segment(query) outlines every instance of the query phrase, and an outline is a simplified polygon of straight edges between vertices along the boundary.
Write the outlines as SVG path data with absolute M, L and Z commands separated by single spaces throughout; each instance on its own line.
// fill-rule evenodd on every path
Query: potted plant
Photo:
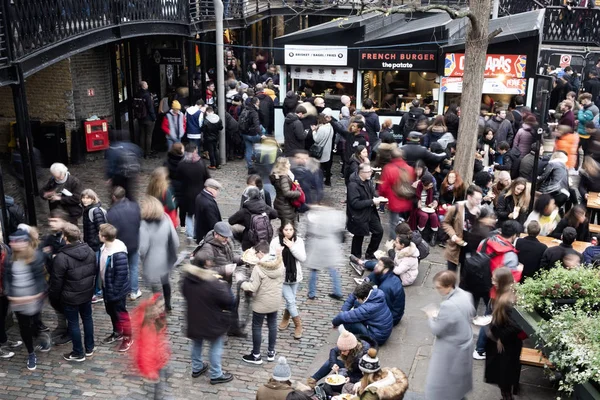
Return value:
M 554 312 L 565 305 L 586 311 L 592 311 L 600 309 L 600 276 L 599 269 L 580 267 L 575 269 L 556 268 L 539 272 L 535 277 L 526 279 L 524 283 L 517 285 L 518 305 L 528 312 L 536 312 L 545 319 L 551 318 Z
M 554 315 L 551 321 L 541 321 L 538 326 L 538 331 L 536 335 L 539 345 L 543 345 L 547 356 L 561 374 L 561 378 L 559 382 L 559 391 L 569 397 L 578 385 L 583 385 L 591 383 L 597 388 L 600 381 L 600 316 L 596 313 L 588 313 L 574 308 L 572 309 L 564 309 Z

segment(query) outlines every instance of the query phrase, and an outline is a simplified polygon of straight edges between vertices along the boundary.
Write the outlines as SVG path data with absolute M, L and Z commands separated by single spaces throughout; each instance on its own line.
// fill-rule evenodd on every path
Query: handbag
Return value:
M 309 149 L 309 156 L 316 159 L 320 159 L 322 156 L 324 148 L 323 146 L 319 146 L 317 143 L 313 143 Z
M 392 186 L 392 190 L 397 197 L 407 199 L 413 199 L 416 194 L 416 188 L 412 186 L 408 172 L 402 168 L 398 167 L 399 172 L 398 177 Z
M 295 207 L 297 209 L 301 207 L 306 201 L 306 197 L 304 192 L 301 187 L 300 184 L 295 181 L 293 181 L 291 185 L 291 190 L 294 191 L 298 191 L 300 192 L 300 196 L 296 199 L 291 202 L 291 205 Z

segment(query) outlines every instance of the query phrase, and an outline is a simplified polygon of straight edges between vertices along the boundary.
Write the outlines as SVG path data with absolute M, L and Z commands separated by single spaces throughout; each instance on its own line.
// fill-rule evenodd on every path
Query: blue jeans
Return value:
M 195 234 L 194 229 L 195 228 L 194 223 L 194 215 L 192 214 L 186 213 L 185 220 L 186 236 L 189 237 L 194 238 Z
M 69 333 L 71 337 L 73 346 L 73 352 L 78 355 L 85 355 L 82 345 L 81 332 L 79 324 L 79 314 L 81 317 L 84 329 L 85 351 L 88 352 L 94 350 L 94 331 L 92 315 L 92 308 L 91 301 L 90 301 L 78 306 L 64 305 L 64 314 L 67 320 Z
M 277 311 L 265 314 L 261 313 L 253 312 L 252 323 L 253 355 L 260 355 L 260 352 L 262 340 L 262 328 L 263 322 L 266 316 L 268 329 L 268 351 L 272 353 L 275 349 L 277 334 Z
M 350 332 L 355 334 L 356 335 L 361 335 L 370 337 L 372 336 L 369 332 L 367 328 L 364 324 L 360 322 L 356 322 L 356 323 L 347 324 L 343 324 L 345 329 Z
M 172 136 L 167 136 L 168 151 L 170 150 L 174 143 L 180 143 L 181 141 L 180 139 L 176 140 L 171 137 Z
M 99 268 L 96 274 L 95 283 L 95 290 L 94 294 L 97 296 L 102 296 L 102 286 Z M 97 252 L 96 250 L 96 264 L 98 267 L 100 258 L 101 252 L 99 249 Z
M 364 268 L 370 271 L 373 271 L 378 262 L 378 260 L 366 260 L 363 265 Z
M 209 356 L 210 366 L 210 379 L 216 379 L 222 376 L 222 372 L 221 361 L 223 352 L 224 336 L 221 336 L 211 341 L 207 340 L 210 344 Z M 192 371 L 199 371 L 203 368 L 202 351 L 204 340 L 193 340 L 191 353 L 192 363 Z
M 252 158 L 254 154 L 254 144 L 259 143 L 261 139 L 260 135 L 256 135 L 252 136 L 242 134 L 242 137 L 244 141 L 245 147 L 245 158 L 247 165 L 248 168 L 251 168 L 253 164 L 252 162 Z
M 327 360 L 312 376 L 313 379 L 318 382 L 321 379 L 327 376 L 331 371 L 334 364 L 331 364 L 330 360 Z M 345 365 L 343 361 L 339 359 L 336 359 L 335 365 L 337 365 L 341 368 L 345 368 Z
M 298 289 L 299 283 L 296 283 L 290 284 L 284 284 L 282 292 L 286 305 L 286 309 L 290 314 L 292 318 L 298 317 L 299 313 L 296 304 L 296 294 Z
M 486 349 L 487 337 L 486 330 L 487 326 L 484 326 L 480 328 L 476 345 L 476 348 L 477 352 L 481 353 L 485 353 Z M 492 312 L 491 301 L 488 301 L 488 303 L 486 306 L 486 310 L 484 315 L 490 315 Z
M 342 293 L 339 275 L 335 267 L 330 267 L 328 268 L 333 288 L 333 294 L 338 296 L 342 296 Z M 317 282 L 318 270 L 312 269 L 310 273 L 309 285 L 308 294 L 309 297 L 316 297 L 316 288 Z
M 400 213 L 390 212 L 389 215 L 390 226 L 389 227 L 389 235 L 390 239 L 394 240 L 396 237 L 395 229 L 398 224 L 400 223 L 401 217 Z
M 269 193 L 271 200 L 271 206 L 274 202 L 276 197 L 276 191 L 274 187 L 271 183 L 267 183 L 263 182 L 263 188 L 265 192 Z
M 136 293 L 139 289 L 139 253 L 136 249 L 136 251 L 128 254 L 128 259 L 129 269 L 130 275 L 131 293 Z

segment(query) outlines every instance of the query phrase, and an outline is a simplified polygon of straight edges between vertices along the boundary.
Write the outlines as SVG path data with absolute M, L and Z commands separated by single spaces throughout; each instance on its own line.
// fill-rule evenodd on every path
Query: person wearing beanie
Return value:
M 371 348 L 361 359 L 358 366 L 363 373 L 363 378 L 354 385 L 353 392 L 363 400 L 387 400 L 391 399 L 398 400 L 402 400 L 408 388 L 408 379 L 405 373 L 397 368 L 382 368 L 375 348 Z
M 180 143 L 186 131 L 186 117 L 181 111 L 181 105 L 178 100 L 173 100 L 170 111 L 166 114 L 161 127 L 166 136 L 169 150 L 174 143 Z
M 288 394 L 294 391 L 291 380 L 291 369 L 285 357 L 279 357 L 278 362 L 273 371 L 272 376 L 269 381 L 259 388 L 256 395 L 256 400 L 285 400 Z
M 346 330 L 343 330 L 337 340 L 336 347 L 330 350 L 329 358 L 312 376 L 307 379 L 308 386 L 314 388 L 317 382 L 331 373 L 339 373 L 348 377 L 350 383 L 355 383 L 361 380 L 362 374 L 359 368 L 359 362 L 369 349 L 371 347 L 369 343 L 363 340 L 358 340 L 354 334 Z

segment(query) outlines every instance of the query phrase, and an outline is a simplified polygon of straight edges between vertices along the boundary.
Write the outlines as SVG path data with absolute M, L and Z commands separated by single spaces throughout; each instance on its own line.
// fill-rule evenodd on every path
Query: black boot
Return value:
M 432 247 L 436 246 L 437 242 L 437 231 L 434 231 L 433 230 L 431 239 L 429 243 L 430 247 Z

